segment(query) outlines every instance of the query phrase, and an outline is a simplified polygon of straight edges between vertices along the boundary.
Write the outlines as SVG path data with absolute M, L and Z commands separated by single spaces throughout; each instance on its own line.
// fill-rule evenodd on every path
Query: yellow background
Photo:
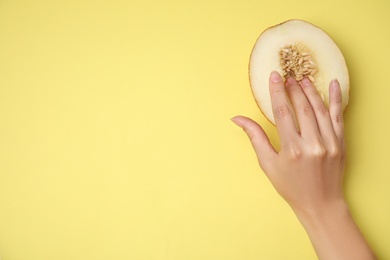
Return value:
M 351 75 L 351 97 L 346 119 L 348 150 L 345 190 L 353 215 L 380 259 L 390 259 L 390 162 L 389 158 L 390 136 L 390 85 L 388 81 L 390 66 L 390 2 L 386 0 L 277 1 L 255 0 L 148 1 L 144 0 L 61 0 L 0 0 L 0 254 L 3 260 L 80 259 L 170 259 L 175 260 L 222 259 L 315 259 L 315 254 L 304 231 L 288 206 L 277 194 L 259 168 L 247 136 L 228 119 L 238 114 L 250 116 L 263 125 L 274 143 L 278 143 L 275 128 L 267 122 L 258 110 L 250 91 L 247 73 L 247 66 L 252 46 L 260 33 L 268 27 L 291 18 L 300 18 L 318 25 L 331 35 L 344 53 Z

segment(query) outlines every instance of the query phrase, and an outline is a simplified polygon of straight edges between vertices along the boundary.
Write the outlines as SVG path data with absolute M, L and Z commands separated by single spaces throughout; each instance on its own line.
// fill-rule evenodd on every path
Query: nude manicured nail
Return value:
M 286 82 L 288 85 L 292 85 L 297 83 L 295 79 L 293 77 L 289 76 L 289 78 L 288 76 Z
M 239 118 L 239 117 L 236 116 L 230 119 L 234 124 L 235 124 L 241 127 L 241 122 Z
M 337 91 L 339 87 L 339 83 L 337 79 L 335 79 L 331 81 L 330 86 L 332 91 Z
M 311 85 L 311 81 L 307 78 L 303 78 L 305 79 L 302 79 L 301 84 L 302 82 L 303 86 L 307 87 Z
M 271 81 L 275 83 L 278 83 L 282 81 L 282 79 L 279 73 L 275 71 L 273 71 L 270 76 Z

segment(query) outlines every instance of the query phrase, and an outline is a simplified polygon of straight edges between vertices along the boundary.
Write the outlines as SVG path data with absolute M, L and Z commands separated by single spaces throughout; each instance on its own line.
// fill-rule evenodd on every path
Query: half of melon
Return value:
M 285 22 L 267 29 L 259 36 L 254 46 L 250 57 L 249 72 L 250 82 L 253 94 L 260 109 L 265 116 L 271 123 L 275 124 L 269 91 L 269 76 L 272 71 L 276 71 L 280 73 L 284 79 L 288 76 L 293 76 L 298 82 L 305 77 L 309 78 L 326 104 L 329 105 L 329 84 L 334 78 L 339 81 L 342 93 L 342 101 L 343 111 L 347 107 L 349 96 L 349 78 L 348 71 L 345 60 L 339 48 L 329 35 L 319 28 L 307 22 L 300 20 L 289 20 Z

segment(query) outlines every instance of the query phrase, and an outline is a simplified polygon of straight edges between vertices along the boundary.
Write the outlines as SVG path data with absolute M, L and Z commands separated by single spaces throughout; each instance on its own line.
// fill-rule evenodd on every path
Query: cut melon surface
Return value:
M 260 35 L 255 44 L 251 53 L 249 67 L 249 75 L 251 88 L 255 99 L 260 109 L 264 115 L 271 123 L 275 124 L 269 91 L 269 76 L 272 71 L 277 71 L 283 76 L 284 80 L 288 76 L 293 76 L 298 82 L 305 77 L 309 78 L 326 104 L 329 105 L 329 84 L 334 78 L 339 81 L 342 93 L 342 101 L 343 111 L 346 108 L 349 100 L 349 78 L 348 71 L 345 60 L 339 48 L 329 35 L 319 28 L 310 23 L 300 20 L 289 20 L 285 22 L 267 29 Z

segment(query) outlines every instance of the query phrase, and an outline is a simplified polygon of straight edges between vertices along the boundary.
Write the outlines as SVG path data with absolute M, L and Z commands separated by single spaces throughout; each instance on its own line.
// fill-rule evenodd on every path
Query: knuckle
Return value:
M 289 153 L 289 157 L 293 160 L 300 160 L 298 159 L 302 158 L 303 154 L 302 150 L 299 147 L 295 146 L 290 146 Z
M 324 116 L 328 116 L 329 115 L 329 111 L 328 110 L 325 106 L 322 106 L 318 108 L 317 111 L 320 115 Z
M 253 142 L 255 138 L 256 135 L 254 129 L 250 128 L 245 128 L 244 130 L 246 133 L 251 142 Z
M 327 151 L 323 145 L 321 144 L 317 144 L 312 147 L 312 151 L 311 153 L 314 158 L 322 159 L 323 158 L 327 155 Z
M 253 141 L 254 143 L 255 135 L 253 132 L 248 132 L 250 133 L 247 133 L 248 137 L 252 143 Z
M 288 114 L 289 116 L 290 111 L 289 107 L 286 105 L 280 105 L 282 106 L 277 106 L 275 109 L 275 113 L 276 117 L 280 119 L 285 118 Z
M 308 115 L 312 113 L 312 107 L 308 104 L 306 105 L 302 105 L 299 110 L 303 113 L 303 114 Z
M 341 114 L 333 114 L 331 117 L 333 122 L 338 124 L 342 124 L 343 122 L 343 115 Z
M 330 147 L 328 153 L 328 157 L 332 159 L 336 159 L 341 157 L 341 152 L 340 148 L 336 145 L 334 145 Z
M 273 95 L 277 94 L 285 92 L 286 91 L 282 88 L 275 87 L 277 88 L 272 88 L 271 90 L 271 94 L 275 94 Z

